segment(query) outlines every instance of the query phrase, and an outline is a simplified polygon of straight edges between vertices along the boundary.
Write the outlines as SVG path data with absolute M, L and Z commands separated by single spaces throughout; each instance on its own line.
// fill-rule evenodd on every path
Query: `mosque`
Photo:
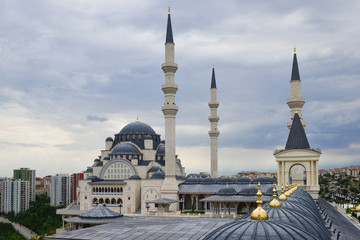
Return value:
M 161 86 L 165 96 L 165 102 L 162 108 L 165 120 L 165 141 L 148 125 L 137 120 L 127 125 L 112 137 L 105 139 L 105 148 L 85 172 L 85 179 L 80 181 L 77 193 L 82 213 L 73 218 L 69 218 L 66 222 L 73 223 L 76 229 L 87 224 L 102 225 L 49 236 L 45 239 L 209 239 L 358 239 L 360 230 L 326 201 L 318 198 L 318 162 L 321 154 L 321 150 L 311 148 L 305 133 L 305 124 L 301 111 L 306 100 L 301 96 L 301 82 L 295 49 L 290 85 L 291 97 L 286 101 L 291 111 L 291 120 L 288 124 L 290 132 L 284 149 L 273 151 L 278 167 L 277 179 L 269 178 L 250 179 L 246 178 L 233 179 L 229 178 L 218 178 L 218 137 L 220 133 L 217 126 L 219 119 L 217 115 L 218 102 L 214 67 L 212 71 L 209 123 L 210 122 L 211 157 L 210 161 L 211 171 L 210 175 L 191 174 L 185 175 L 185 169 L 175 152 L 175 127 L 178 108 L 175 103 L 175 97 L 178 87 L 175 83 L 175 73 L 178 67 L 174 60 L 174 43 L 169 9 L 165 46 L 165 63 L 161 65 L 165 75 L 165 84 Z M 184 218 L 152 217 L 147 213 L 163 211 L 176 213 L 180 209 L 204 210 L 211 213 L 210 217 Z M 306 178 L 304 182 L 293 181 L 292 173 L 295 166 L 302 166 L 306 172 Z M 131 213 L 142 213 L 135 217 L 125 216 Z M 235 220 L 240 214 L 242 219 Z

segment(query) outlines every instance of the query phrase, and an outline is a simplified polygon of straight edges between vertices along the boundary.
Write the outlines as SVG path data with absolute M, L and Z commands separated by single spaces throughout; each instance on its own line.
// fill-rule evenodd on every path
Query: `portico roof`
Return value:
M 215 195 L 205 198 L 201 199 L 200 202 L 256 202 L 257 200 L 257 195 L 251 196 L 234 195 L 226 196 Z M 269 201 L 273 198 L 270 196 L 264 196 L 263 194 L 262 201 L 265 202 Z
M 175 200 L 167 198 L 159 198 L 161 199 L 156 199 L 151 201 L 147 201 L 146 203 L 150 203 L 161 204 L 168 204 L 180 202 L 177 200 Z

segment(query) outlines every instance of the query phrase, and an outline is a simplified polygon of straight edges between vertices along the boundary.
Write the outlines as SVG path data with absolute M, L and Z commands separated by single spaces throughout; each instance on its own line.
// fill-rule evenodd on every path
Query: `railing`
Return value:
M 91 194 L 96 195 L 123 195 L 123 192 L 94 192 Z

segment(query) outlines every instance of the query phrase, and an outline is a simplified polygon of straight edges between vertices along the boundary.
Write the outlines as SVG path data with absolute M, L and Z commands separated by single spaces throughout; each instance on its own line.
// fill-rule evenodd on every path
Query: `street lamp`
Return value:
M 182 214 L 184 200 L 182 197 L 179 202 L 180 204 L 180 208 Z
M 121 213 L 122 203 L 120 202 L 118 206 L 119 206 L 120 210 L 120 215 L 123 215 Z

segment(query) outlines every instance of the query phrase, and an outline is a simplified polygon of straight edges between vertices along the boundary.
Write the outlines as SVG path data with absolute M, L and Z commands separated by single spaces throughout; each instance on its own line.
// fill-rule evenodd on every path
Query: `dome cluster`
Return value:
M 248 214 L 240 220 L 228 223 L 210 232 L 204 239 L 208 240 L 213 239 L 271 239 L 275 240 L 280 239 L 315 239 L 322 240 L 331 239 L 334 237 L 329 230 L 320 214 L 316 205 L 311 196 L 305 191 L 295 186 L 286 192 L 282 191 L 282 193 L 288 195 L 287 199 L 283 201 L 277 201 L 276 196 L 275 184 L 274 182 L 273 194 L 273 201 L 263 205 L 261 200 L 260 183 L 258 189 L 252 187 L 244 190 L 245 195 L 247 193 L 254 195 L 254 192 L 258 197 L 258 208 L 254 210 L 252 214 Z

